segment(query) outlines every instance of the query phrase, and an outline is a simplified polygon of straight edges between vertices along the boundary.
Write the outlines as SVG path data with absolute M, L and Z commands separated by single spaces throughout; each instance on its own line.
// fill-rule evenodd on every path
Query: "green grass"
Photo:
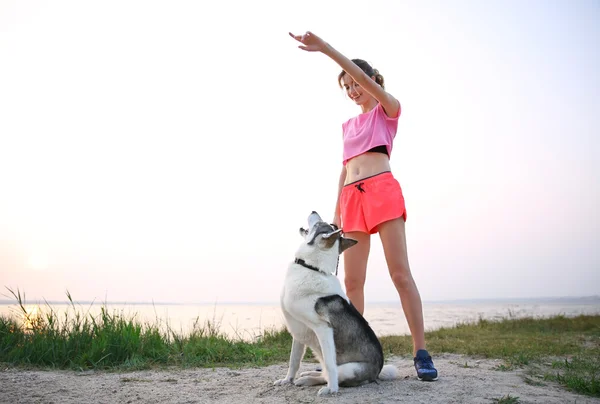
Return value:
M 291 336 L 285 329 L 265 331 L 252 342 L 226 336 L 213 321 L 194 325 L 192 332 L 183 335 L 169 330 L 163 331 L 158 325 L 139 321 L 135 316 L 109 312 L 103 305 L 99 315 L 94 316 L 77 307 L 67 292 L 71 307 L 61 317 L 48 303 L 34 316 L 27 313 L 24 296 L 9 289 L 22 311 L 19 316 L 0 316 L 0 362 L 14 366 L 44 368 L 122 370 L 131 370 L 165 366 L 194 367 L 209 367 L 224 366 L 237 368 L 287 362 L 291 345 Z M 575 392 L 600 398 L 600 315 L 590 316 L 581 315 L 571 318 L 556 316 L 549 318 L 508 318 L 498 321 L 480 320 L 474 323 L 463 324 L 426 333 L 428 349 L 434 356 L 443 353 L 454 353 L 477 357 L 503 359 L 496 371 L 509 371 L 519 368 L 526 368 L 525 382 L 536 386 L 556 382 Z M 411 356 L 412 344 L 410 336 L 384 336 L 381 340 L 385 355 Z M 517 397 L 502 397 L 498 402 L 517 403 Z M 313 360 L 309 350 L 305 359 Z M 469 368 L 469 362 L 460 365 Z
M 492 399 L 492 402 L 499 404 L 516 404 L 520 403 L 519 398 L 520 397 L 514 397 L 509 394 L 498 399 Z
M 0 362 L 22 366 L 80 369 L 140 369 L 164 365 L 207 367 L 220 366 L 241 367 L 250 365 L 259 366 L 285 361 L 289 356 L 291 337 L 285 330 L 265 331 L 256 343 L 238 340 L 222 335 L 213 321 L 202 325 L 196 324 L 188 335 L 183 335 L 170 331 L 162 331 L 158 325 L 140 322 L 135 316 L 125 316 L 116 312 L 111 313 L 103 305 L 99 315 L 94 316 L 77 308 L 67 292 L 71 306 L 62 319 L 49 304 L 39 308 L 35 316 L 28 313 L 24 299 L 20 292 L 10 290 L 21 310 L 21 318 L 0 316 Z
M 560 383 L 575 391 L 592 396 L 600 397 L 600 362 L 598 356 L 594 357 L 582 356 L 577 356 L 570 359 L 566 359 L 559 361 L 555 361 L 552 366 L 553 372 L 546 372 L 545 379 L 555 381 Z
M 559 315 L 548 318 L 506 318 L 499 321 L 490 321 L 481 319 L 477 322 L 463 324 L 426 333 L 428 349 L 434 356 L 438 353 L 453 353 L 486 358 L 502 359 L 503 363 L 495 368 L 499 371 L 511 371 L 518 368 L 528 369 L 524 382 L 534 385 L 542 385 L 548 381 L 558 382 L 572 391 L 600 398 L 600 315 L 582 315 L 571 318 Z M 391 336 L 381 338 L 385 354 L 396 354 L 410 351 L 412 347 L 410 336 Z

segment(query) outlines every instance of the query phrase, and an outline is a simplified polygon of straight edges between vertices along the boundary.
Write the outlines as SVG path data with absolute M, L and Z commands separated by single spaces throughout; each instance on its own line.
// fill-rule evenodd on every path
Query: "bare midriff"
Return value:
M 350 159 L 346 164 L 346 176 L 344 184 L 348 184 L 386 171 L 391 171 L 389 160 L 388 156 L 381 153 L 367 152 Z

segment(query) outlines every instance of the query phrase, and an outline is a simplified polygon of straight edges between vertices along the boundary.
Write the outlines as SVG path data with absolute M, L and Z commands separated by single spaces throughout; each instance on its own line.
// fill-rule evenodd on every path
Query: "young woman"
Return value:
M 364 309 L 364 289 L 371 234 L 379 233 L 390 275 L 397 291 L 412 335 L 414 363 L 419 380 L 434 381 L 439 376 L 425 347 L 422 307 L 420 295 L 411 273 L 408 260 L 405 231 L 406 211 L 401 187 L 393 175 L 389 163 L 401 109 L 399 101 L 385 90 L 383 77 L 365 61 L 358 59 L 350 60 L 318 36 L 308 31 L 303 36 L 290 33 L 291 37 L 300 42 L 299 49 L 311 52 L 320 52 L 329 57 L 342 68 L 337 82 L 346 92 L 347 96 L 361 108 L 362 113 L 343 123 L 343 165 L 339 181 L 339 189 L 333 223 L 342 229 L 347 237 L 357 240 L 358 244 L 344 252 L 345 284 L 347 294 L 352 303 L 362 315 Z

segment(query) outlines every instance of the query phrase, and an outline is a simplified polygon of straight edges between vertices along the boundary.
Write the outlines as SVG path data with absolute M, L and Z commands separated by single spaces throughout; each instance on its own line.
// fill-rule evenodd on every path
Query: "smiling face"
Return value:
M 368 111 L 377 101 L 372 95 L 367 92 L 357 83 L 354 80 L 351 76 L 344 71 L 341 71 L 338 76 L 338 83 L 340 87 L 345 90 L 347 96 L 363 109 L 363 112 Z M 352 62 L 358 66 L 363 72 L 380 86 L 385 89 L 383 76 L 367 62 L 361 59 L 352 59 Z
M 354 81 L 350 75 L 344 74 L 341 79 L 341 84 L 346 93 L 347 96 L 358 105 L 363 105 L 369 102 L 373 98 L 370 94 L 363 90 L 359 84 Z

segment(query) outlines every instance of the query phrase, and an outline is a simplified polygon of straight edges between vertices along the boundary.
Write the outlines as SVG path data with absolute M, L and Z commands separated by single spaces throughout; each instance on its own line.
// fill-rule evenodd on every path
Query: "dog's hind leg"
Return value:
M 299 369 L 300 363 L 304 355 L 306 348 L 306 346 L 294 338 L 292 342 L 292 349 L 291 349 L 289 365 L 287 374 L 284 379 L 280 379 L 274 382 L 274 385 L 278 385 L 291 384 L 294 380 Z
M 318 395 L 336 394 L 339 390 L 338 381 L 338 367 L 336 361 L 336 352 L 333 334 L 333 329 L 328 325 L 324 324 L 314 328 L 314 331 L 318 339 L 321 350 L 322 359 L 327 377 L 327 386 L 320 389 Z
M 310 376 L 311 377 L 319 377 L 323 374 L 322 373 L 321 371 L 306 371 L 301 373 L 300 372 L 300 377 Z
M 377 377 L 377 370 L 375 366 L 371 364 L 363 362 L 350 362 L 338 366 L 338 381 L 340 386 L 347 387 L 351 387 L 358 386 L 367 382 L 375 381 Z
M 320 376 L 303 376 L 294 381 L 295 386 L 309 386 L 322 385 L 327 383 L 327 381 L 324 377 Z

